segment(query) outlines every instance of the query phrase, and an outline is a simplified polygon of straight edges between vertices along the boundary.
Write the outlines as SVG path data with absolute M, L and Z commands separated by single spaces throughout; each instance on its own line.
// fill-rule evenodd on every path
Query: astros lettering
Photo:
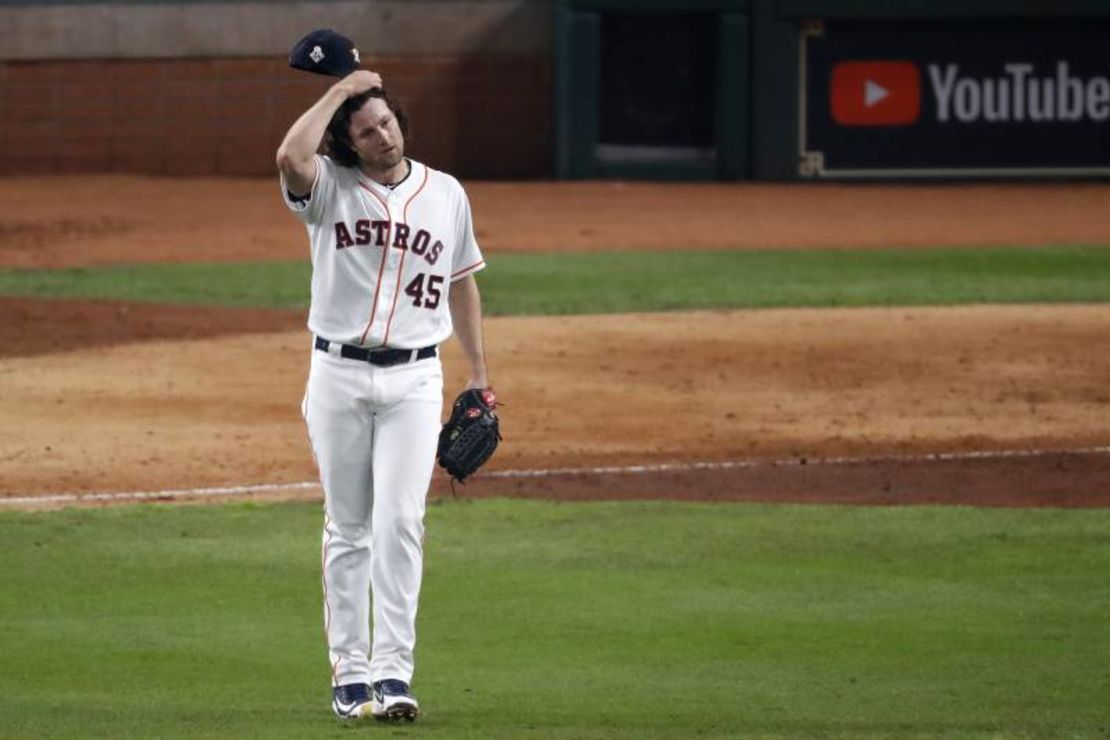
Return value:
M 336 251 L 353 246 L 364 246 L 369 245 L 385 247 L 392 222 L 385 220 L 358 219 L 352 228 L 340 220 L 334 223 Z M 411 229 L 408 224 L 393 222 L 391 247 L 409 251 L 413 254 L 424 257 L 428 264 L 434 265 L 445 247 L 440 239 L 436 239 L 433 244 L 431 234 L 425 229 L 418 229 L 409 244 Z

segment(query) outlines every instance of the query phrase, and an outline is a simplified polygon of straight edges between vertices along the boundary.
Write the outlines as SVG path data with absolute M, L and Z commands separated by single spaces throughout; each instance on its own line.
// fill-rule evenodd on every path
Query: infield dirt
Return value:
M 1110 308 L 1101 306 L 1004 306 L 931 309 L 775 310 L 488 320 L 487 343 L 494 380 L 503 400 L 506 440 L 490 470 L 630 465 L 684 461 L 791 460 L 794 464 L 678 472 L 650 476 L 564 475 L 536 480 L 477 478 L 464 493 L 586 497 L 660 496 L 720 500 L 814 500 L 1073 505 L 1110 505 L 1110 469 L 1104 452 L 1073 453 L 1110 444 Z M 0 494 L 8 497 L 61 491 L 153 490 L 311 480 L 316 476 L 298 410 L 310 349 L 300 313 L 89 302 L 0 299 L 5 320 L 0 327 Z M 481 242 L 494 269 L 498 252 L 571 249 L 815 247 L 1110 243 L 1110 185 L 815 186 L 469 183 Z M 137 262 L 294 259 L 306 254 L 304 229 L 282 210 L 275 182 L 66 176 L 1 180 L 0 195 L 9 207 L 0 221 L 0 265 L 47 267 Z M 896 461 L 881 458 L 984 450 L 1040 450 L 1060 453 L 1021 458 Z M 462 383 L 460 358 L 452 342 L 444 346 L 450 395 Z M 864 456 L 870 463 L 801 465 L 830 456 Z M 432 493 L 444 494 L 447 483 L 437 478 Z

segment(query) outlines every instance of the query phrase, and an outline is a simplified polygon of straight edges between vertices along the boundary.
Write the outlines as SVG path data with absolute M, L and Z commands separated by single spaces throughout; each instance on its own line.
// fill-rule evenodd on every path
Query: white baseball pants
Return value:
M 422 572 L 425 501 L 434 465 L 442 402 L 442 367 L 437 357 L 384 368 L 314 350 L 302 409 L 326 497 L 322 553 L 325 626 L 334 686 L 396 678 L 410 683 L 414 669 L 415 625 Z

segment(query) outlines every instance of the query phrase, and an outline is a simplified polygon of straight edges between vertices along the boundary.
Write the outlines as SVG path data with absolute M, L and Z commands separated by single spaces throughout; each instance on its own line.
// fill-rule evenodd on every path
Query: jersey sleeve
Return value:
M 482 255 L 474 234 L 470 205 L 465 193 L 459 185 L 459 204 L 456 215 L 458 234 L 457 247 L 454 251 L 453 258 L 451 280 L 453 282 L 476 272 L 484 268 L 486 264 Z
M 315 223 L 319 221 L 323 212 L 323 204 L 328 201 L 335 187 L 335 164 L 330 158 L 314 154 L 317 167 L 315 180 L 309 194 L 303 199 L 294 199 L 288 189 L 284 176 L 280 177 L 280 183 L 283 200 L 286 205 L 298 218 L 307 223 Z

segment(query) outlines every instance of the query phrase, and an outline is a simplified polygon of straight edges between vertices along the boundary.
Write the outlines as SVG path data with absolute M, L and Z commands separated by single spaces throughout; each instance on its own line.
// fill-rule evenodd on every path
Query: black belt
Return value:
M 434 345 L 415 350 L 397 349 L 368 349 L 352 345 L 340 344 L 340 355 L 345 358 L 363 361 L 378 366 L 391 366 L 429 358 L 436 356 L 436 346 Z M 315 337 L 315 349 L 326 352 L 333 343 L 320 337 Z

